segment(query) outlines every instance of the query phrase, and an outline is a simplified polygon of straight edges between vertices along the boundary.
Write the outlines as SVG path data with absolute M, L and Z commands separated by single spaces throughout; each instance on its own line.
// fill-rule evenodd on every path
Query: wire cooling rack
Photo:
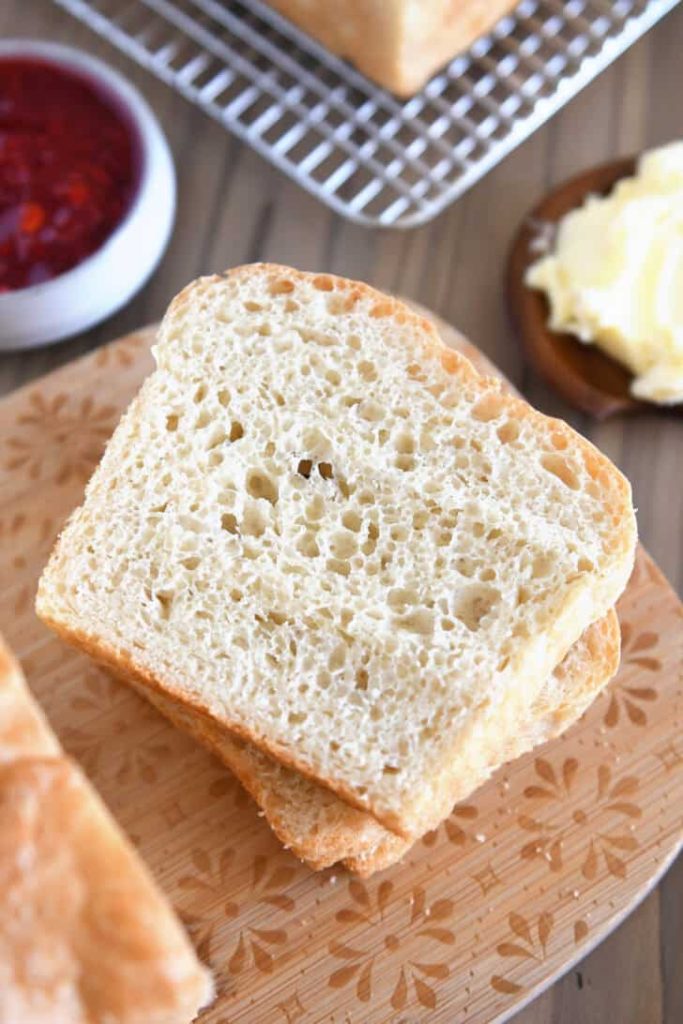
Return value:
M 326 51 L 259 0 L 54 0 L 232 131 L 308 191 L 348 219 L 368 225 L 406 228 L 425 223 L 449 205 L 535 130 L 678 2 L 674 0 L 522 0 L 515 12 L 434 77 L 425 88 L 407 101 L 399 100 Z

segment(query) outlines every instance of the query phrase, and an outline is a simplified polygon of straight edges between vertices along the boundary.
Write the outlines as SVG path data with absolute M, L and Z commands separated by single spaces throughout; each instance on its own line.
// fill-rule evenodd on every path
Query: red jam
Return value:
M 82 262 L 105 242 L 127 213 L 139 184 L 139 143 L 133 126 L 111 97 L 91 81 L 58 65 L 30 57 L 0 60 L 0 292 L 8 292 L 50 280 Z

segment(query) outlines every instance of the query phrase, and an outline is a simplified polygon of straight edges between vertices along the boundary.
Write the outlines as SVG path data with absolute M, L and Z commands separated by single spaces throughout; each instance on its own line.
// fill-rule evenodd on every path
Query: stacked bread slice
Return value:
M 577 718 L 616 669 L 620 644 L 613 607 L 632 570 L 636 532 L 629 485 L 610 462 L 564 423 L 544 417 L 444 345 L 431 324 L 401 303 L 353 281 L 256 264 L 196 282 L 175 298 L 162 324 L 155 352 L 158 365 L 121 421 L 41 580 L 36 609 L 46 622 L 128 679 L 170 717 L 215 750 L 250 791 L 283 841 L 316 868 L 340 860 L 365 875 L 394 861 L 504 761 L 556 734 Z
M 28 689 L 19 668 L 0 640 L 0 1020 L 6 1024 L 88 1024 L 107 1021 L 113 1024 L 188 1024 L 212 997 L 211 974 L 200 963 L 172 909 L 78 767 L 67 758 Z

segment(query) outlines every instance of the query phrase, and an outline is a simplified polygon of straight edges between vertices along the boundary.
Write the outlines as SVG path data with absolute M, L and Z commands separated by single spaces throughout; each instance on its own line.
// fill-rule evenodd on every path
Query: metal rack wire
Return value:
M 366 225 L 407 228 L 425 223 L 454 201 L 572 97 L 679 1 L 675 0 L 522 0 L 515 12 L 434 77 L 423 90 L 404 102 L 378 87 L 302 33 L 259 0 L 53 0 L 176 89 L 339 214 Z

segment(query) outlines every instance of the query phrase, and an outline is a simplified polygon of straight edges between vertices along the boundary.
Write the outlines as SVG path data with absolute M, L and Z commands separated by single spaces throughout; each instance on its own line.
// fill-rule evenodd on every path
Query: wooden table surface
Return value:
M 524 368 L 506 316 L 502 292 L 503 267 L 511 237 L 525 210 L 555 183 L 590 165 L 683 135 L 683 4 L 671 14 L 556 117 L 433 223 L 410 232 L 371 231 L 342 221 L 185 102 L 46 0 L 0 0 L 0 38 L 14 35 L 64 41 L 97 53 L 137 83 L 161 119 L 176 159 L 179 182 L 178 218 L 170 248 L 150 283 L 124 310 L 94 330 L 65 343 L 28 354 L 0 354 L 0 395 L 112 338 L 160 317 L 169 299 L 192 277 L 261 258 L 356 277 L 421 302 L 458 327 L 485 351 L 540 410 L 564 417 L 594 441 L 626 472 L 633 484 L 642 539 L 680 593 L 683 586 L 683 418 L 649 416 L 597 426 L 568 408 Z M 683 1020 L 683 857 L 679 859 L 651 895 L 607 941 L 515 1018 L 515 1024 L 681 1024 Z

